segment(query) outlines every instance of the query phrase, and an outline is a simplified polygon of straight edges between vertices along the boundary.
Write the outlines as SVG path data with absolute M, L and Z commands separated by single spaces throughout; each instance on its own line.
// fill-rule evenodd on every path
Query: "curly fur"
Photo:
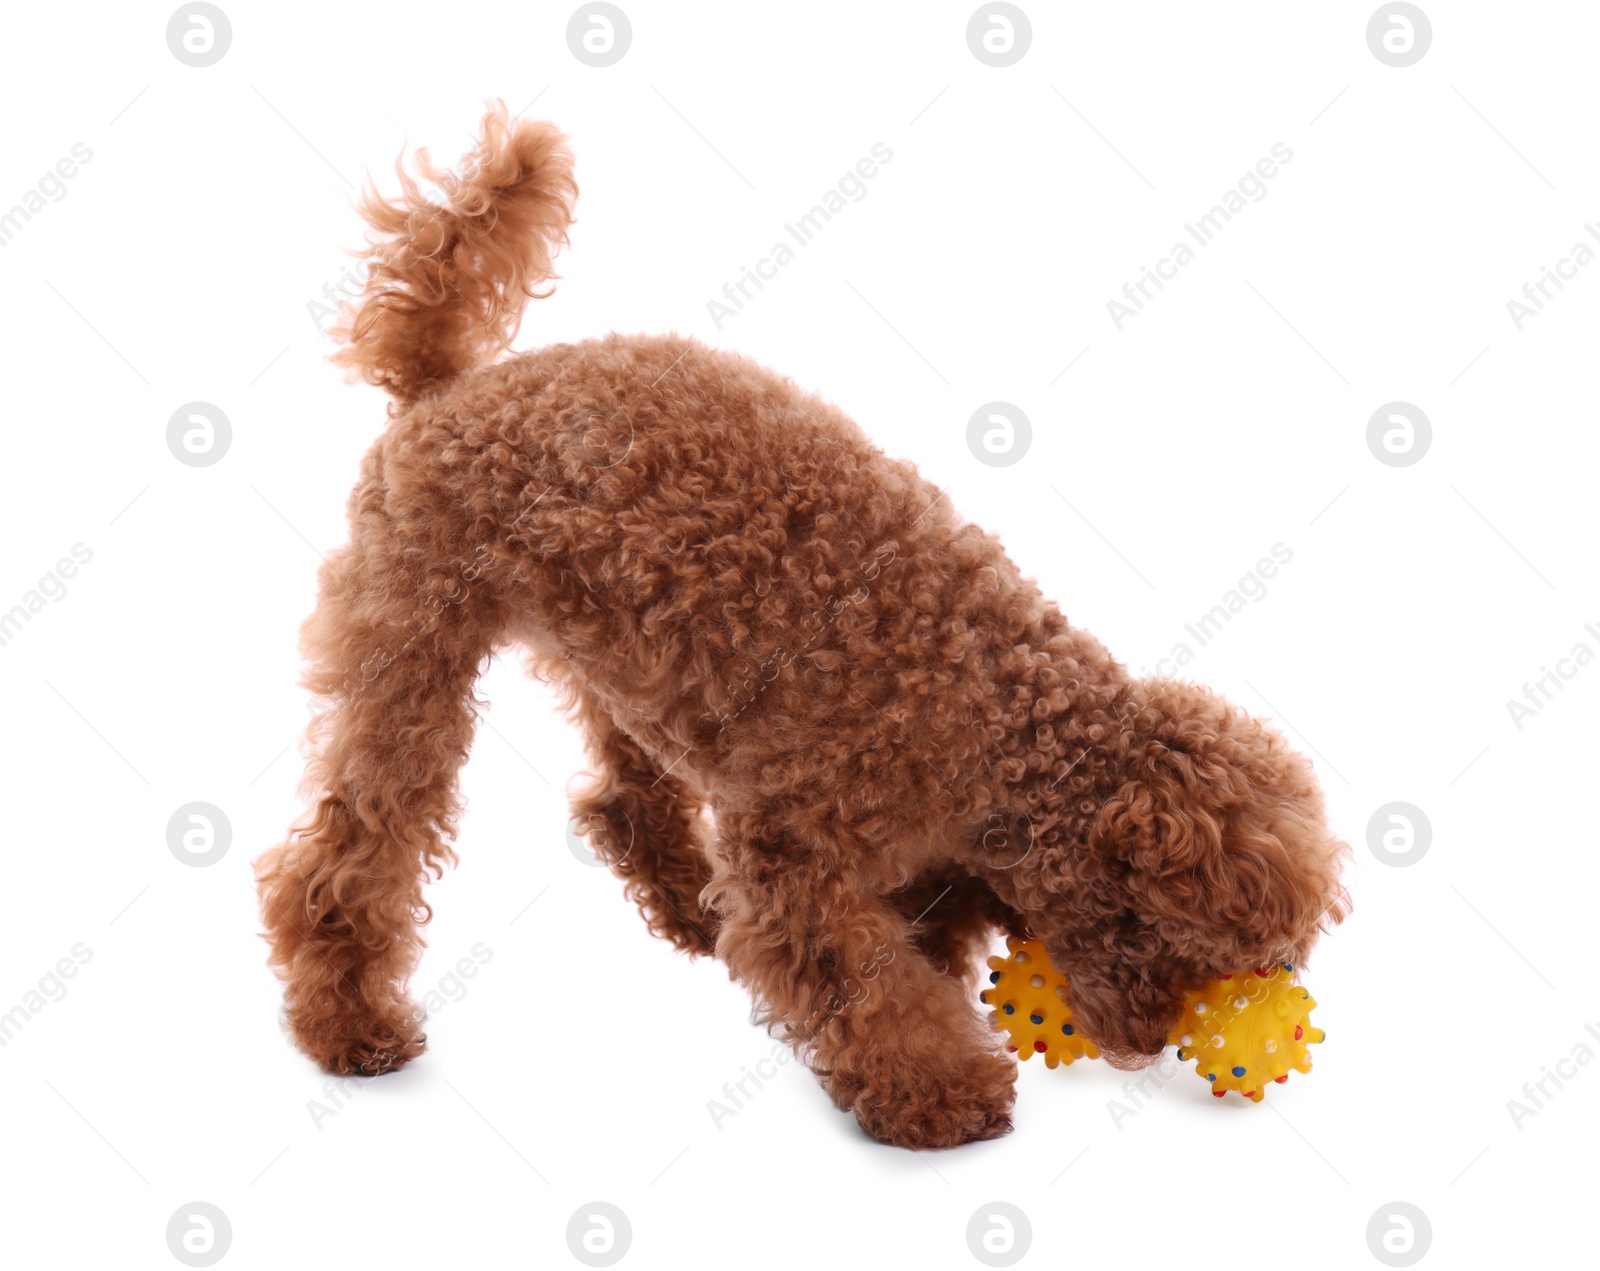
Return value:
M 510 347 L 527 299 L 543 297 L 538 284 L 554 279 L 552 257 L 565 242 L 577 191 L 565 138 L 551 126 L 512 122 L 502 104 L 494 105 L 483 120 L 481 144 L 456 173 L 435 169 L 422 149 L 414 156 L 418 174 L 442 191 L 444 205 L 425 199 L 417 182 L 396 164 L 402 195 L 387 201 L 369 188 L 358 205 L 373 230 L 367 249 L 356 254 L 370 263 L 360 302 L 329 333 L 344 345 L 332 358 L 405 404 Z
M 332 1072 L 381 1072 L 414 1058 L 425 1042 L 405 985 L 420 953 L 424 882 L 452 859 L 457 773 L 471 743 L 476 676 L 493 649 L 514 642 L 564 694 L 589 742 L 595 773 L 572 807 L 653 931 L 693 954 L 716 953 L 870 1135 L 910 1147 L 948 1146 L 1009 1129 L 1015 1066 L 976 1014 L 970 982 L 996 929 L 1038 935 L 1072 981 L 1085 1031 L 1125 1065 L 1158 1055 L 1186 988 L 1273 959 L 1303 962 L 1320 929 L 1345 916 L 1340 859 L 1310 767 L 1272 730 L 1191 683 L 1136 679 L 1024 579 L 993 536 L 963 521 L 911 464 L 884 456 L 840 410 L 742 358 L 678 337 L 619 337 L 543 348 L 487 366 L 566 229 L 574 187 L 562 139 L 549 125 L 513 122 L 492 108 L 478 159 L 438 208 L 407 184 L 401 201 L 365 205 L 383 240 L 366 290 L 343 329 L 342 360 L 397 399 L 350 500 L 351 541 L 322 567 L 318 608 L 303 632 L 309 688 L 335 705 L 313 725 L 309 817 L 258 865 L 264 917 L 294 1037 Z

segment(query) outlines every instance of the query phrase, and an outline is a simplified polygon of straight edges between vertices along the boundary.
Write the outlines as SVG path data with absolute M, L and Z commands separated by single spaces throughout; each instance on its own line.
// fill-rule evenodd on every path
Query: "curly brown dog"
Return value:
M 1185 989 L 1255 964 L 1303 960 L 1321 928 L 1344 917 L 1340 842 L 1330 834 L 1311 767 L 1268 728 L 1193 684 L 1136 678 L 1021 577 L 994 537 L 963 521 L 910 463 L 888 458 L 840 411 L 751 362 L 680 337 L 621 337 L 546 348 L 496 361 L 565 237 L 577 191 L 562 135 L 494 107 L 461 176 L 419 166 L 447 197 L 431 202 L 407 176 L 395 202 L 367 195 L 370 274 L 340 331 L 340 360 L 396 399 L 349 502 L 351 541 L 322 567 L 318 608 L 304 629 L 308 687 L 333 706 L 313 724 L 309 816 L 258 864 L 264 919 L 297 1043 L 330 1072 L 384 1072 L 417 1056 L 425 1041 L 405 987 L 422 950 L 423 884 L 446 864 L 459 812 L 456 779 L 473 735 L 475 678 L 497 646 L 524 644 L 536 670 L 562 688 L 589 741 L 597 776 L 573 808 L 654 932 L 692 954 L 715 953 L 868 1134 L 907 1147 L 950 1146 L 1008 1130 L 1016 1066 L 977 1014 L 969 980 L 995 930 L 1037 934 L 1073 985 L 1082 1028 L 1123 1065 L 1160 1053 Z

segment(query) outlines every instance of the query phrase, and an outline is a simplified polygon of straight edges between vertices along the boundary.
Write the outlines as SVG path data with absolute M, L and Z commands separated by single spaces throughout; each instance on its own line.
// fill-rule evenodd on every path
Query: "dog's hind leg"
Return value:
M 500 629 L 498 601 L 456 542 L 445 543 L 446 527 L 395 526 L 369 489 L 353 522 L 353 544 L 331 556 L 321 571 L 319 605 L 301 635 L 311 665 L 304 683 L 331 706 L 313 725 L 313 756 L 306 780 L 313 799 L 308 817 L 257 865 L 262 910 L 273 964 L 285 982 L 286 1019 L 299 1046 L 329 1072 L 373 1074 L 399 1067 L 424 1049 L 423 1016 L 407 999 L 406 984 L 423 948 L 418 926 L 430 916 L 421 889 L 454 856 L 447 845 L 458 813 L 457 773 L 467 754 L 475 718 L 473 685 Z
M 585 733 L 594 770 L 593 779 L 572 801 L 574 827 L 586 836 L 592 849 L 625 884 L 625 895 L 636 904 L 650 931 L 692 954 L 712 954 L 717 928 L 716 916 L 702 908 L 700 894 L 712 875 L 702 836 L 702 802 L 675 774 L 660 771 L 654 760 L 618 726 L 588 692 L 576 690 L 574 715 Z

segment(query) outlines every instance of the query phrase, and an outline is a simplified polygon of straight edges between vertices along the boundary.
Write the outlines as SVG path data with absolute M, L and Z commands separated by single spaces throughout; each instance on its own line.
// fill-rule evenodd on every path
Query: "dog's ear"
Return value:
M 1115 863 L 1130 908 L 1146 922 L 1168 954 L 1195 967 L 1198 974 L 1224 974 L 1305 954 L 1320 928 L 1343 919 L 1346 904 L 1337 879 L 1339 858 L 1347 849 L 1327 832 L 1320 794 L 1306 762 L 1259 729 L 1249 735 L 1218 736 L 1209 746 L 1187 750 L 1161 749 L 1147 757 L 1136 780 L 1129 781 L 1103 807 L 1090 838 L 1096 854 Z
M 1077 867 L 1079 926 L 1057 933 L 1051 957 L 1062 956 L 1085 1032 L 1124 1065 L 1159 1052 L 1179 1014 L 1183 992 L 1224 975 L 1279 961 L 1301 962 L 1321 929 L 1342 919 L 1347 905 L 1337 875 L 1343 847 L 1327 830 L 1320 796 L 1308 764 L 1253 722 L 1239 718 L 1143 746 L 1124 761 L 1127 778 L 1098 811 Z

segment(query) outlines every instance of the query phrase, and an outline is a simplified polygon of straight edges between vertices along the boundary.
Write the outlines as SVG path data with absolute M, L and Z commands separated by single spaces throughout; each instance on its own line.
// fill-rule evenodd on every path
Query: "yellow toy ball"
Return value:
M 980 1001 L 995 1007 L 988 1017 L 992 1027 L 1008 1032 L 1012 1039 L 1007 1048 L 1025 1060 L 1042 1053 L 1047 1067 L 1053 1069 L 1063 1062 L 1070 1064 L 1079 1057 L 1098 1058 L 1100 1050 L 1077 1029 L 1067 997 L 1067 980 L 1050 965 L 1041 942 L 1007 937 L 1008 958 L 991 957 L 989 961 L 991 987 L 980 993 Z
M 1306 989 L 1293 981 L 1293 967 L 1286 963 L 1239 976 L 1226 976 L 1206 988 L 1186 995 L 1183 1016 L 1168 1041 L 1177 1045 L 1179 1061 L 1194 1060 L 1197 1072 L 1208 1080 L 1217 1098 L 1233 1089 L 1255 1102 L 1261 1102 L 1267 1082 L 1284 1083 L 1290 1070 L 1309 1074 L 1312 1066 L 1308 1045 L 1323 1041 L 1325 1032 L 1310 1025 L 1309 1013 L 1317 1004 Z
M 1170 1036 L 1180 1061 L 1194 1060 L 1198 1074 L 1207 1079 L 1216 1098 L 1231 1090 L 1260 1103 L 1267 1082 L 1284 1083 L 1290 1070 L 1308 1074 L 1313 1066 L 1308 1047 L 1325 1039 L 1324 1031 L 1311 1025 L 1308 1016 L 1317 1003 L 1293 977 L 1293 967 L 1286 963 L 1223 978 L 1186 995 L 1180 1020 Z M 1010 1035 L 1008 1049 L 1024 1060 L 1041 1053 L 1048 1068 L 1101 1055 L 1098 1047 L 1077 1027 L 1070 1003 L 1068 980 L 1051 966 L 1041 941 L 1007 937 L 1008 957 L 990 957 L 990 987 L 980 993 L 980 1001 L 993 1008 L 988 1017 L 991 1026 Z

